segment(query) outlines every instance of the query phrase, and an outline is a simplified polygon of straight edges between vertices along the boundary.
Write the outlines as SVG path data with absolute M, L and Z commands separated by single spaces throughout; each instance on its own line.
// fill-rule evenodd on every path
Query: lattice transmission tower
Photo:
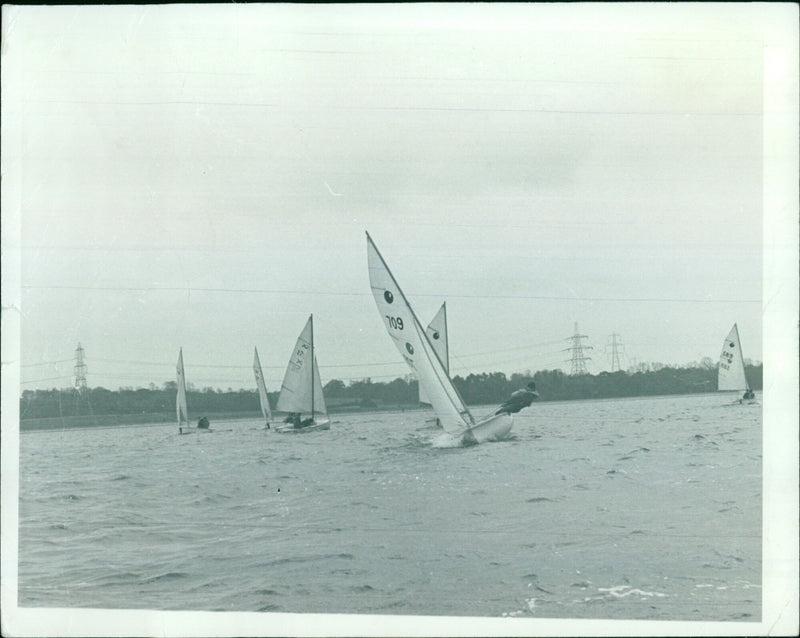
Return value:
M 585 356 L 584 350 L 591 350 L 592 346 L 586 346 L 582 344 L 582 339 L 588 339 L 588 336 L 579 334 L 578 323 L 574 323 L 574 335 L 566 339 L 572 342 L 572 346 L 564 350 L 572 353 L 570 359 L 566 360 L 571 363 L 571 375 L 580 375 L 587 374 L 586 362 L 591 360 L 591 357 Z
M 611 340 L 610 346 L 611 368 L 611 372 L 619 371 L 621 370 L 620 359 L 620 352 L 624 353 L 624 345 L 621 340 L 621 335 L 614 333 L 609 337 Z M 607 351 L 608 353 L 608 346 Z
M 87 367 L 84 358 L 84 350 L 79 342 L 75 352 L 75 360 L 76 362 L 74 367 L 75 383 L 75 387 L 82 392 L 86 390 L 87 386 L 86 376 L 87 372 Z

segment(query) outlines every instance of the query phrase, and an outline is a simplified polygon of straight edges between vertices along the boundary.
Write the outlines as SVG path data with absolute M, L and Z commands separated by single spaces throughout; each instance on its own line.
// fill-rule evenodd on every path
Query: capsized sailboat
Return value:
M 188 414 L 186 394 L 186 388 L 182 350 L 180 347 L 176 370 L 176 381 L 177 385 L 176 406 L 176 413 L 179 429 L 179 434 L 189 434 L 195 432 L 210 432 L 209 421 L 207 417 L 201 417 L 196 426 L 191 426 Z
M 327 413 L 315 351 L 313 329 L 313 315 L 311 315 L 298 338 L 288 364 L 282 385 L 276 409 L 289 414 L 285 421 L 286 425 L 276 427 L 276 432 L 295 433 L 329 429 L 330 423 Z
M 375 301 L 388 333 L 406 362 L 416 375 L 445 432 L 467 444 L 504 438 L 512 429 L 513 419 L 509 414 L 492 415 L 480 421 L 476 421 L 455 387 L 427 331 L 421 324 L 369 234 L 367 232 L 368 266 L 370 283 Z
M 260 362 L 257 350 L 257 348 L 254 348 L 254 357 L 253 368 L 259 395 L 260 406 L 265 422 L 265 429 L 269 429 L 272 418 L 268 395 Z
M 738 400 L 741 402 L 755 403 L 755 395 L 746 379 L 744 362 L 737 324 L 735 323 L 724 341 L 718 367 L 718 391 L 743 391 L 743 396 Z

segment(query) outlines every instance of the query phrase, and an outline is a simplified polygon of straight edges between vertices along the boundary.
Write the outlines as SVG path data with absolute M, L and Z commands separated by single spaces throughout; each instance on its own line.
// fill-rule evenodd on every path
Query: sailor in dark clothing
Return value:
M 310 417 L 303 420 L 301 417 L 300 413 L 296 413 L 292 423 L 293 423 L 293 427 L 297 429 L 306 427 L 313 424 L 313 417 Z
M 199 419 L 197 426 L 200 429 L 208 429 L 210 424 L 208 418 L 204 416 Z
M 509 398 L 503 403 L 495 413 L 495 415 L 517 413 L 522 409 L 531 405 L 533 401 L 537 399 L 539 395 L 536 391 L 534 382 L 529 382 L 527 387 L 513 392 Z

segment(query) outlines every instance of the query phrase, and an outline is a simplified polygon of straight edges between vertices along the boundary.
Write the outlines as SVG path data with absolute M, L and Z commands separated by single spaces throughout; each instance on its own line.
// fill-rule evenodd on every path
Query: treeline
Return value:
M 468 405 L 500 404 L 512 392 L 534 380 L 542 401 L 627 397 L 653 395 L 702 393 L 716 390 L 717 378 L 716 367 L 711 365 L 676 367 L 646 364 L 633 371 L 570 376 L 559 370 L 538 371 L 534 374 L 513 374 L 509 377 L 499 372 L 454 376 L 453 382 Z M 115 415 L 169 415 L 175 412 L 176 387 L 174 382 L 167 382 L 160 388 L 110 390 L 100 387 L 79 391 L 75 389 L 25 390 L 20 400 L 20 420 L 60 417 Z M 330 412 L 411 407 L 418 405 L 418 383 L 407 376 L 388 382 L 373 382 L 367 379 L 346 384 L 339 380 L 331 380 L 323 388 Z M 260 411 L 256 389 L 243 389 L 227 392 L 207 388 L 202 391 L 187 391 L 187 400 L 191 415 L 256 414 Z M 752 389 L 762 389 L 762 364 L 746 365 L 746 373 Z M 270 404 L 275 408 L 278 392 L 269 393 Z

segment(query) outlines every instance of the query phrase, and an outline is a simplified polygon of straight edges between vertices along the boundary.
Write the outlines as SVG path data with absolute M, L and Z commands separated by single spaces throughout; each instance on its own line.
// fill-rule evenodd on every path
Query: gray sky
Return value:
M 250 365 L 257 345 L 269 390 L 277 390 L 296 337 L 312 312 L 322 378 L 387 380 L 409 373 L 383 329 L 369 289 L 364 231 L 369 231 L 421 319 L 427 322 L 447 300 L 452 374 L 568 368 L 568 339 L 576 322 L 591 347 L 590 373 L 610 369 L 610 334 L 622 335 L 624 368 L 636 361 L 681 364 L 719 355 L 723 338 L 737 321 L 746 359 L 762 360 L 763 28 L 752 5 L 689 7 L 670 4 L 640 10 L 620 5 L 406 6 L 290 6 L 24 7 L 4 19 L 4 110 L 18 109 L 21 126 L 9 143 L 18 149 L 21 282 L 21 390 L 71 385 L 74 347 L 85 347 L 89 386 L 114 388 L 172 381 L 179 347 L 183 346 L 187 380 L 197 387 L 256 388 Z

